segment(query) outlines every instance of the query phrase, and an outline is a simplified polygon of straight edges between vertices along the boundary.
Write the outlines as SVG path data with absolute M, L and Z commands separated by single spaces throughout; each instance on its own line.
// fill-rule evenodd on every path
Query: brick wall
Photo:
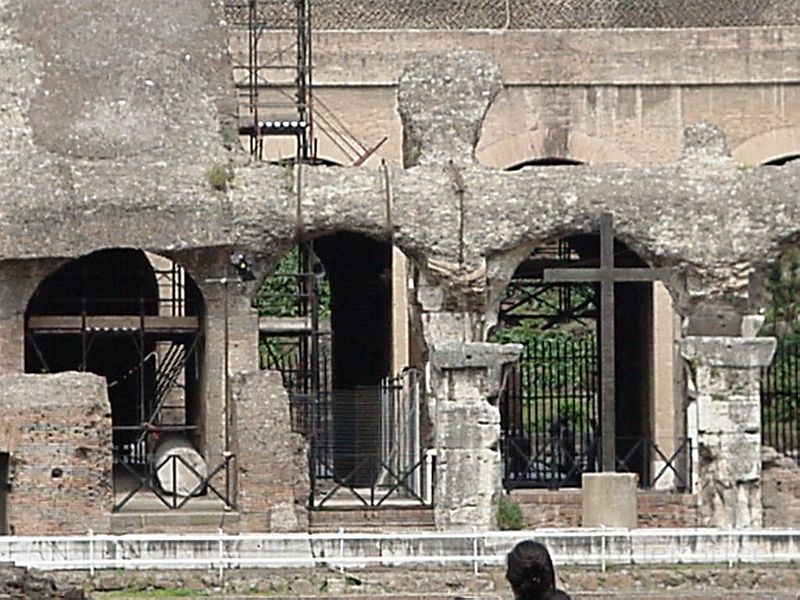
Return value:
M 67 534 L 106 530 L 112 505 L 112 424 L 105 379 L 91 374 L 66 372 L 53 375 L 0 375 L 0 408 L 4 417 L 2 449 L 10 454 L 8 512 L 10 533 L 19 534 Z
M 525 528 L 540 528 L 577 527 L 581 526 L 582 498 L 580 489 L 567 489 L 563 490 L 516 490 L 511 493 L 511 500 L 519 504 L 522 510 Z M 677 494 L 654 492 L 640 490 L 637 497 L 638 511 L 638 526 L 643 527 L 696 527 L 698 523 L 697 514 L 697 496 L 692 494 Z
M 240 513 L 240 527 L 242 531 L 306 531 L 308 527 L 307 503 L 310 490 L 305 442 L 302 436 L 291 431 L 289 401 L 279 373 L 270 371 L 239 375 L 233 386 L 235 409 L 235 444 L 238 486 L 238 506 Z

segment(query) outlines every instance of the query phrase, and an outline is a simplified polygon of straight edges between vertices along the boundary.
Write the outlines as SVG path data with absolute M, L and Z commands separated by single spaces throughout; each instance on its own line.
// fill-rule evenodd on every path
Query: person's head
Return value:
M 555 576 L 553 564 L 548 550 L 542 543 L 527 540 L 517 544 L 507 555 L 507 565 L 506 578 L 509 582 L 516 598 L 536 598 L 548 591 L 555 591 Z

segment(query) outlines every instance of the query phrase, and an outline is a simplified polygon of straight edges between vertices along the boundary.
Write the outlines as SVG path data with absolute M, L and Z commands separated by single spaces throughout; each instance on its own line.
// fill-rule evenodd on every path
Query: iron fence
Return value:
M 599 414 L 599 396 L 597 388 L 597 347 L 593 335 L 579 339 L 559 338 L 533 341 L 526 344 L 519 362 L 507 367 L 504 377 L 505 383 L 500 405 L 504 486 L 508 489 L 524 487 L 542 487 L 555 488 L 580 486 L 583 472 L 595 472 L 599 470 L 600 433 L 598 428 Z M 616 441 L 616 464 L 618 472 L 636 472 L 639 476 L 639 485 L 644 488 L 665 487 L 682 491 L 691 489 L 692 462 L 691 457 L 692 442 L 690 438 L 676 439 L 670 451 L 647 435 L 626 436 L 618 435 Z
M 420 433 L 420 382 L 417 370 L 409 369 L 396 378 L 386 379 L 380 386 L 349 390 L 337 390 L 308 399 L 310 404 L 305 411 L 309 418 L 305 429 L 310 445 L 309 461 L 312 489 L 309 508 L 316 509 L 341 501 L 372 507 L 381 506 L 391 498 L 425 506 L 432 503 L 433 460 L 421 452 Z
M 616 462 L 618 472 L 634 472 L 640 475 L 639 486 L 645 488 L 653 488 L 662 484 L 666 487 L 682 492 L 691 490 L 692 458 L 692 439 L 687 437 L 680 439 L 669 454 L 665 453 L 652 439 L 645 437 L 623 439 L 629 449 L 625 454 L 618 454 Z
M 800 466 L 800 340 L 793 337 L 778 339 L 776 351 L 771 365 L 762 370 L 761 389 L 761 401 L 762 441 L 764 445 L 770 446 L 779 452 L 794 459 Z
M 204 464 L 202 469 L 197 463 L 180 454 L 169 454 L 157 460 L 149 454 L 137 454 L 135 460 L 126 455 L 116 455 L 114 461 L 115 466 L 114 487 L 114 512 L 120 511 L 130 503 L 157 500 L 159 505 L 171 510 L 178 510 L 186 507 L 194 498 L 203 497 L 218 500 L 225 510 L 235 510 L 236 506 L 229 489 L 235 455 L 226 452 L 216 463 Z
M 701 3 L 694 0 L 541 0 L 537 2 L 525 0 L 410 0 L 310 0 L 313 30 L 401 29 L 518 29 L 671 28 L 790 26 L 800 24 L 800 5 L 796 2 L 773 0 L 707 0 Z M 257 0 L 258 11 L 267 28 L 291 28 L 296 21 L 295 0 Z M 228 19 L 232 24 L 244 22 L 249 3 L 243 0 L 228 0 L 226 4 Z
M 598 440 L 597 348 L 593 335 L 580 339 L 535 340 L 526 344 L 519 362 L 509 367 L 505 375 L 506 387 L 501 406 L 502 446 L 505 470 L 506 487 L 534 486 L 547 486 L 554 487 L 579 485 L 581 472 L 597 470 Z

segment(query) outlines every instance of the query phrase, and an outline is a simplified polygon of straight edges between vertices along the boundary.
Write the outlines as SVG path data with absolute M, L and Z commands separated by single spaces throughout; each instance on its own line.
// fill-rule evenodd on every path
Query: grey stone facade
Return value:
M 519 262 L 534 246 L 566 234 L 596 232 L 601 212 L 614 212 L 617 235 L 650 265 L 672 268 L 668 287 L 691 336 L 712 321 L 726 325 L 765 307 L 760 284 L 765 268 L 798 233 L 800 169 L 738 168 L 727 152 L 724 133 L 702 123 L 686 131 L 683 158 L 672 165 L 644 168 L 607 166 L 501 172 L 479 164 L 474 157 L 485 114 L 504 84 L 494 59 L 480 52 L 455 52 L 418 57 L 399 79 L 398 108 L 403 123 L 405 167 L 365 168 L 278 167 L 254 162 L 233 148 L 229 131 L 231 90 L 224 27 L 216 4 L 199 0 L 178 3 L 28 2 L 0 1 L 1 115 L 0 253 L 2 369 L 11 375 L 23 372 L 25 309 L 39 282 L 67 260 L 108 248 L 138 248 L 168 257 L 182 265 L 198 285 L 206 303 L 203 426 L 208 452 L 218 458 L 235 449 L 241 458 L 236 479 L 243 510 L 241 529 L 304 529 L 302 443 L 288 422 L 286 404 L 273 376 L 255 374 L 257 325 L 250 303 L 256 283 L 224 287 L 212 281 L 229 270 L 228 255 L 234 247 L 257 259 L 257 276 L 263 276 L 298 239 L 347 230 L 390 241 L 408 257 L 419 275 L 415 291 L 423 358 L 431 370 L 435 444 L 442 464 L 435 487 L 446 497 L 436 518 L 439 527 L 491 526 L 499 486 L 498 417 L 490 401 L 496 394 L 498 366 L 514 358 L 507 349 L 485 346 L 502 293 Z M 764 342 L 711 335 L 702 343 L 688 340 L 683 352 L 696 367 L 699 413 L 716 415 L 703 434 L 701 486 L 710 493 L 702 508 L 706 524 L 749 526 L 760 524 L 755 369 L 769 360 Z M 232 168 L 233 178 L 228 190 L 213 189 L 206 174 L 215 164 Z M 74 423 L 66 407 L 63 414 L 48 415 L 53 422 Z M 462 426 L 475 419 L 479 433 L 460 435 Z M 268 471 L 259 475 L 250 463 L 260 456 Z M 473 366 L 471 351 L 480 344 L 483 362 Z M 718 366 L 713 363 L 720 347 L 732 348 Z M 31 530 L 33 520 L 20 516 L 18 531 Z M 268 444 L 261 441 L 259 426 L 272 427 Z M 454 481 L 478 481 L 474 489 L 456 488 Z M 229 374 L 240 374 L 236 389 L 229 388 Z M 718 379 L 711 367 L 729 369 Z
M 696 404 L 698 468 L 701 524 L 708 526 L 742 528 L 763 526 L 761 486 L 760 376 L 761 369 L 770 363 L 775 348 L 775 340 L 770 338 L 712 338 L 688 337 L 681 341 L 681 352 L 690 369 L 690 395 Z
M 796 3 L 771 0 L 735 0 L 698 3 L 685 0 L 550 0 L 534 3 L 524 0 L 432 0 L 421 5 L 413 0 L 350 1 L 316 0 L 312 5 L 315 24 L 320 29 L 532 29 L 589 28 L 730 27 L 798 24 L 798 15 Z M 266 17 L 289 25 L 293 16 L 291 0 L 273 0 L 264 4 L 262 11 Z

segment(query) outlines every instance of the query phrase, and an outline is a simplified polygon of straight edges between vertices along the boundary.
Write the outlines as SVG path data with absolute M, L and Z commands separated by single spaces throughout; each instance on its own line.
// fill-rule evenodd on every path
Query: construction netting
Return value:
M 304 0 L 310 8 L 312 28 L 318 30 L 414 29 L 529 29 L 592 28 L 676 28 L 800 25 L 800 0 L 473 0 Z M 243 23 L 248 22 L 248 12 L 252 3 L 259 14 L 259 21 L 269 28 L 292 28 L 296 22 L 296 0 L 226 0 L 229 21 Z

